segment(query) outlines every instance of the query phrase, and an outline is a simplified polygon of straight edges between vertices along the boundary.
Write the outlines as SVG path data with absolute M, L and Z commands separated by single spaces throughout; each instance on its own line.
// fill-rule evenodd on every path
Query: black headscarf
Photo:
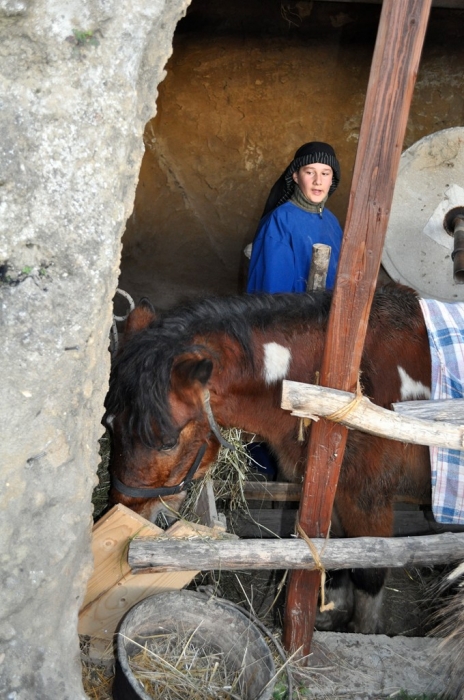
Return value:
M 296 152 L 292 161 L 272 187 L 270 193 L 266 202 L 262 217 L 291 198 L 296 184 L 293 179 L 293 173 L 299 170 L 302 166 L 315 163 L 320 163 L 328 165 L 333 169 L 333 177 L 332 184 L 329 190 L 329 196 L 333 193 L 339 184 L 341 175 L 339 162 L 336 157 L 334 149 L 328 144 L 323 142 L 310 142 L 301 146 Z

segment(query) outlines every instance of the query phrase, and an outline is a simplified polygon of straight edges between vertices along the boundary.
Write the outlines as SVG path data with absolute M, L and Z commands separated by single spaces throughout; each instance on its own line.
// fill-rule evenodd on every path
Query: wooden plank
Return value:
M 148 538 L 136 538 L 130 543 L 128 560 L 133 571 L 148 569 L 152 571 L 179 571 L 196 565 L 201 571 L 220 570 L 259 570 L 288 569 L 309 570 L 314 569 L 314 556 L 303 539 L 277 540 L 251 539 L 247 540 L 216 540 L 201 538 L 187 541 L 167 538 L 161 542 Z M 421 566 L 446 563 L 464 560 L 464 533 L 445 533 L 438 535 L 412 537 L 331 539 L 313 538 L 312 543 L 323 566 L 328 570 L 356 568 Z
M 124 614 L 135 604 L 149 595 L 182 588 L 190 582 L 199 571 L 195 568 L 167 574 L 151 573 L 136 577 L 132 574 L 127 558 L 129 544 L 133 537 L 183 538 L 195 536 L 215 536 L 215 531 L 210 528 L 184 521 L 178 521 L 165 532 L 139 515 L 119 503 L 94 525 L 92 539 L 92 551 L 94 558 L 94 571 L 89 581 L 85 598 L 79 614 L 78 633 L 105 640 L 111 638 Z
M 246 501 L 269 502 L 299 502 L 301 496 L 302 484 L 279 482 L 253 481 L 245 481 L 243 485 L 243 493 Z M 397 503 L 405 503 L 421 505 L 430 505 L 430 500 L 424 501 L 424 499 L 402 496 L 395 496 L 393 500 Z M 227 493 L 224 487 L 225 482 L 215 481 L 212 486 L 221 493 L 221 499 L 226 500 L 231 497 L 231 494 Z
M 200 523 L 208 527 L 226 532 L 226 525 L 222 514 L 218 514 L 214 495 L 213 484 L 211 480 L 204 480 L 201 490 L 194 508 L 194 513 L 199 519 Z
M 356 386 L 371 304 L 375 289 L 410 105 L 431 6 L 431 0 L 384 0 L 382 7 L 370 74 L 352 181 L 350 198 L 321 366 L 320 385 L 353 392 Z M 312 425 L 300 513 L 299 524 L 309 537 L 326 536 L 330 526 L 331 514 L 347 437 L 347 428 L 322 419 Z M 283 643 L 288 650 L 308 655 L 312 639 L 320 577 L 317 572 L 294 572 L 290 576 L 284 622 Z
M 342 425 L 368 433 L 408 443 L 443 447 L 464 450 L 464 426 L 444 421 L 425 420 L 410 414 L 400 414 L 373 404 L 367 397 L 363 397 L 347 411 L 346 415 L 337 419 Z M 292 415 L 311 418 L 317 421 L 321 417 L 329 417 L 333 414 L 347 408 L 355 398 L 355 393 L 320 386 L 284 380 L 282 390 L 282 398 L 281 405 L 283 409 L 291 411 Z
M 240 537 L 253 538 L 263 538 L 267 539 L 278 538 L 287 538 L 294 534 L 297 513 L 297 509 L 290 509 L 277 508 L 273 509 L 250 509 L 247 511 L 235 511 L 231 512 L 227 519 L 228 530 L 234 533 Z
M 79 613 L 78 626 L 78 634 L 87 635 L 101 639 L 111 639 L 114 634 L 121 619 L 131 607 L 148 596 L 172 590 L 178 590 L 189 584 L 199 570 L 187 570 L 168 573 L 148 573 L 136 576 L 131 571 L 120 579 L 115 586 L 106 591 Z
M 301 493 L 301 484 L 281 482 L 253 481 L 246 481 L 243 485 L 243 493 L 246 500 L 269 501 L 283 502 L 288 501 L 299 501 Z M 227 500 L 231 494 L 226 493 L 224 486 L 225 482 L 213 481 L 213 491 L 221 493 L 221 499 Z
M 281 538 L 290 538 L 295 532 L 295 524 L 297 513 L 296 509 L 284 509 L 280 508 L 266 509 L 252 509 L 248 511 L 235 511 L 229 514 L 227 521 L 228 530 L 243 538 L 262 538 L 266 539 Z M 431 517 L 427 517 L 424 511 L 417 506 L 408 506 L 402 503 L 398 503 L 394 510 L 393 536 L 406 536 L 427 535 L 448 532 L 464 532 L 464 526 L 443 524 L 438 523 Z
M 94 571 L 88 582 L 86 594 L 81 609 L 85 609 L 88 604 L 118 583 L 120 579 L 130 572 L 130 568 L 127 562 L 127 549 L 130 539 L 137 534 L 141 536 L 148 534 L 152 536 L 162 534 L 163 530 L 136 513 L 122 505 L 118 504 L 113 508 L 94 525 L 92 532 L 92 539 L 91 546 L 94 564 Z

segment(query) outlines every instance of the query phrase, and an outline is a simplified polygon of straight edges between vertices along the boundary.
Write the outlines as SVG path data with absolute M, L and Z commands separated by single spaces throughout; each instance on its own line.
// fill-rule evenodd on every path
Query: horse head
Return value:
M 157 373 L 157 366 L 142 358 L 137 349 L 144 342 L 143 333 L 152 332 L 158 318 L 149 301 L 143 298 L 127 318 L 119 352 L 114 364 L 106 404 L 107 410 L 103 422 L 109 428 L 112 437 L 109 470 L 111 478 L 110 505 L 121 503 L 154 522 L 160 512 L 177 513 L 190 483 L 204 474 L 217 455 L 222 439 L 211 412 L 206 386 L 211 374 L 213 365 L 211 358 L 200 348 L 188 351 L 174 358 L 169 373 L 162 366 Z M 140 381 L 134 380 L 142 364 L 147 365 L 144 375 L 144 389 L 152 389 L 151 396 L 141 403 L 140 396 L 147 397 L 147 391 L 140 392 Z

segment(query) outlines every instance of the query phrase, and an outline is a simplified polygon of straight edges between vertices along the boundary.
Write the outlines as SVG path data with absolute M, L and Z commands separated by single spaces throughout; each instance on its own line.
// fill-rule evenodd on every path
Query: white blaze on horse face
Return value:
M 400 391 L 400 396 L 402 401 L 418 399 L 430 399 L 431 393 L 429 388 L 420 382 L 413 380 L 402 367 L 398 366 L 398 370 L 401 382 Z
M 289 369 L 291 358 L 291 354 L 289 349 L 274 342 L 263 344 L 264 354 L 264 378 L 267 385 L 283 380 L 287 375 Z

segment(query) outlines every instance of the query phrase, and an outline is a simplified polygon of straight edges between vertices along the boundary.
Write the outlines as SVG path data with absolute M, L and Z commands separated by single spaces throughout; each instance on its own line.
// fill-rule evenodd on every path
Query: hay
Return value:
M 82 679 L 84 690 L 90 700 L 112 700 L 112 688 L 114 672 L 114 662 L 113 643 L 106 640 L 92 639 L 87 636 L 81 636 L 80 640 L 82 675 Z M 99 650 L 98 655 L 100 659 L 98 663 L 93 659 L 91 651 L 92 645 L 97 645 Z
M 231 672 L 227 665 L 227 659 L 224 653 L 196 643 L 192 633 L 187 640 L 174 632 L 155 635 L 145 639 L 143 644 L 131 641 L 141 649 L 138 653 L 129 657 L 129 664 L 134 677 L 143 685 L 145 692 L 156 700 L 216 700 L 230 700 L 230 698 L 240 698 L 240 690 L 239 686 L 241 671 Z
M 245 435 L 241 429 L 233 428 L 223 432 L 225 439 L 235 447 L 234 451 L 221 447 L 216 461 L 211 465 L 203 479 L 193 483 L 181 509 L 181 517 L 190 520 L 195 519 L 195 509 L 203 484 L 204 479 L 214 481 L 216 485 L 220 483 L 220 488 L 215 488 L 215 497 L 217 501 L 227 497 L 229 510 L 241 509 L 247 511 L 248 507 L 244 492 L 244 483 L 254 475 L 250 466 L 250 456 L 246 449 Z
M 436 663 L 447 670 L 448 685 L 446 689 L 447 693 L 446 697 L 464 700 L 464 566 L 464 562 L 449 572 L 432 588 L 432 594 L 435 599 L 440 599 L 441 603 L 433 615 L 435 626 L 432 631 L 433 636 L 442 637 Z
M 113 674 L 108 675 L 108 672 L 106 668 L 91 664 L 87 662 L 82 664 L 82 678 L 84 691 L 90 700 L 112 700 L 112 694 Z

